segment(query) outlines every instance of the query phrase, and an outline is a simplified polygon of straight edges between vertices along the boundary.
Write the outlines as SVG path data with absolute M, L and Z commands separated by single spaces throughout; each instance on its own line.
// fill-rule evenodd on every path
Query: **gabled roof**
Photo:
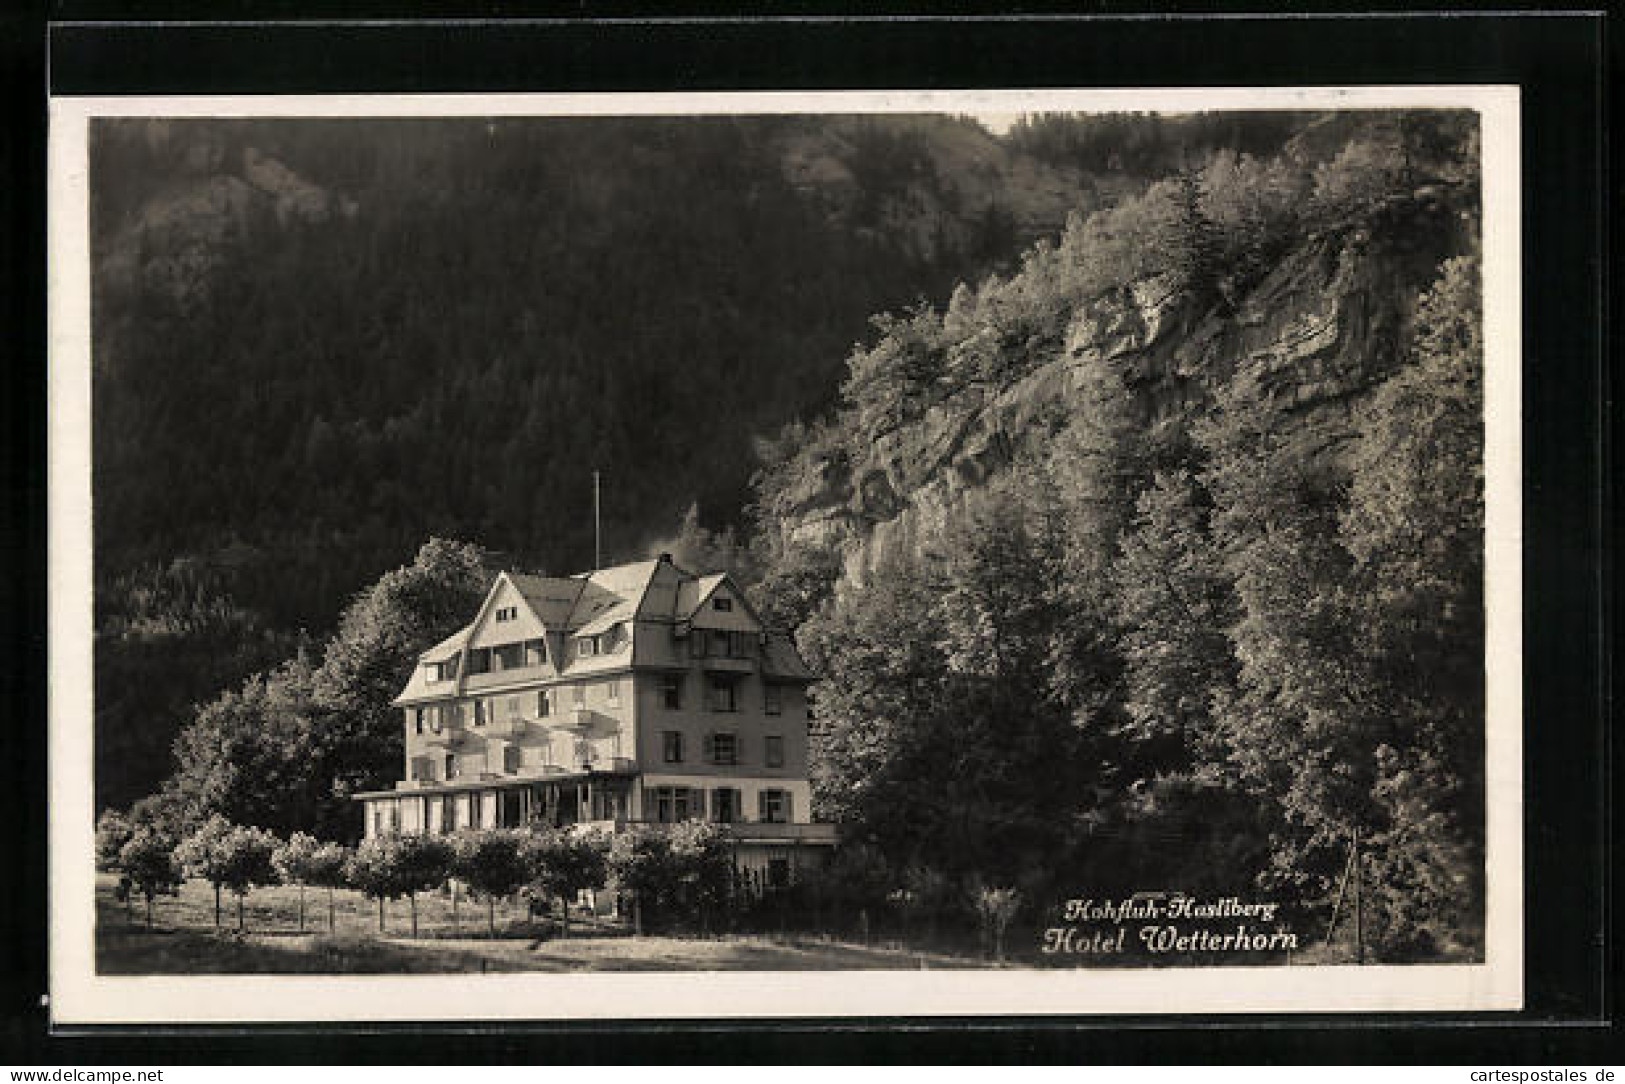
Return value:
M 505 573 L 508 579 L 526 601 L 539 621 L 548 629 L 563 629 L 569 622 L 569 618 L 582 592 L 583 582 L 579 577 L 560 578 L 518 573 Z
M 768 634 L 763 637 L 762 673 L 764 677 L 778 678 L 797 681 L 811 681 L 815 679 L 790 638 L 782 634 Z
M 450 657 L 460 651 L 469 637 L 473 629 L 472 623 L 454 633 L 435 645 L 419 654 L 420 660 L 438 660 Z
M 711 573 L 691 580 L 687 580 L 679 587 L 675 617 L 680 620 L 690 620 L 718 586 L 728 578 L 725 573 Z
M 752 619 L 761 622 L 745 596 L 726 573 L 712 573 L 697 577 L 663 558 L 629 563 L 566 577 L 553 577 L 511 572 L 499 574 L 473 622 L 421 654 L 420 661 L 440 661 L 462 652 L 505 578 L 521 595 L 545 629 L 570 636 L 595 635 L 609 630 L 618 623 L 641 619 L 690 621 L 722 584 L 728 583 Z M 763 636 L 763 676 L 791 681 L 810 680 L 812 676 L 790 640 L 779 633 Z M 633 663 L 633 655 L 621 649 L 608 654 L 573 658 L 560 674 L 587 674 L 624 667 Z M 458 693 L 462 682 L 430 690 L 419 666 L 395 703 L 419 702 Z M 674 591 L 667 579 L 661 591 L 650 592 L 664 562 L 679 578 Z M 671 645 L 662 644 L 658 659 L 645 658 L 642 648 L 635 651 L 640 660 L 665 666 Z M 666 612 L 667 599 L 675 600 L 672 612 Z M 637 637 L 638 644 L 649 638 Z

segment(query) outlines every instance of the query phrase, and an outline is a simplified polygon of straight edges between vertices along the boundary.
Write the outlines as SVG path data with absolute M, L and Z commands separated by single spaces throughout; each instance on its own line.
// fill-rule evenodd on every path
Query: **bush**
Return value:
M 251 886 L 275 884 L 278 876 L 271 860 L 278 847 L 277 838 L 262 829 L 232 825 L 221 817 L 213 816 L 176 849 L 176 858 L 189 874 L 210 880 L 215 892 L 215 925 L 220 926 L 220 893 L 222 888 L 229 889 L 237 896 L 239 929 L 244 925 L 244 897 Z
M 525 833 L 511 830 L 494 830 L 462 835 L 456 838 L 451 845 L 449 872 L 466 883 L 475 894 L 484 898 L 488 905 L 488 927 L 491 937 L 495 936 L 495 902 L 516 893 L 530 881 L 532 873 L 528 852 L 529 839 Z
M 555 898 L 559 901 L 562 919 L 562 936 L 569 936 L 569 904 L 580 892 L 604 887 L 608 874 L 607 856 L 609 849 L 608 840 L 600 833 L 581 830 L 574 831 L 562 830 L 531 835 L 526 848 L 526 862 L 529 874 L 528 894 L 544 900 Z
M 608 871 L 616 890 L 632 894 L 636 927 L 641 933 L 646 922 L 658 926 L 687 921 L 705 925 L 709 917 L 730 898 L 732 867 L 727 845 L 718 826 L 697 820 L 671 826 L 641 826 L 615 836 L 608 853 Z
M 304 930 L 305 918 L 305 887 L 311 883 L 312 861 L 321 846 L 314 837 L 302 832 L 296 832 L 272 854 L 272 863 L 283 883 L 299 886 L 298 921 L 300 930 Z
M 346 870 L 352 852 L 340 843 L 322 843 L 306 861 L 307 881 L 310 885 L 327 889 L 329 908 L 329 934 L 333 933 L 336 926 L 336 913 L 334 890 L 347 885 Z
M 1007 929 L 1019 910 L 1021 903 L 1021 894 L 1012 887 L 983 888 L 973 891 L 972 904 L 980 920 L 984 947 L 997 960 L 1004 959 L 1004 940 Z
M 352 886 L 379 902 L 379 932 L 385 929 L 385 900 L 407 896 L 411 906 L 412 936 L 418 936 L 416 893 L 443 885 L 451 872 L 452 849 L 444 840 L 423 836 L 379 836 L 363 841 L 346 864 L 346 876 Z
M 174 844 L 170 839 L 149 829 L 142 828 L 135 831 L 119 851 L 118 863 L 130 879 L 133 887 L 145 897 L 147 906 L 147 925 L 152 926 L 152 904 L 154 896 L 160 894 L 173 894 L 180 882 L 181 874 L 174 857 Z
M 395 898 L 401 894 L 399 869 L 399 837 L 377 836 L 365 840 L 348 855 L 345 867 L 345 880 L 352 887 L 368 897 L 379 901 L 379 933 L 385 932 L 385 900 Z
M 133 835 L 134 827 L 124 815 L 113 809 L 106 809 L 98 818 L 96 823 L 95 856 L 97 868 L 104 870 L 118 867 L 120 851 Z

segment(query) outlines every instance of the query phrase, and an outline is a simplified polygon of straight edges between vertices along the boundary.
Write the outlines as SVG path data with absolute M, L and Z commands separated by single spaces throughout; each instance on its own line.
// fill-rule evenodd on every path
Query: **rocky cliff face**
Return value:
M 1074 307 L 1061 349 L 1054 358 L 1002 389 L 972 386 L 929 408 L 921 417 L 877 439 L 850 465 L 831 457 L 798 493 L 784 532 L 793 541 L 840 547 L 847 583 L 861 583 L 889 551 L 910 550 L 936 535 L 969 495 L 1023 459 L 1036 459 L 1084 395 L 1090 367 L 1103 363 L 1120 373 L 1148 425 L 1206 402 L 1212 389 L 1244 367 L 1289 410 L 1293 423 L 1314 431 L 1317 446 L 1332 455 L 1351 435 L 1351 410 L 1397 366 L 1411 303 L 1459 244 L 1460 214 L 1436 193 L 1421 192 L 1386 209 L 1390 222 L 1325 231 L 1297 246 L 1241 296 L 1206 307 L 1163 275 L 1115 288 Z

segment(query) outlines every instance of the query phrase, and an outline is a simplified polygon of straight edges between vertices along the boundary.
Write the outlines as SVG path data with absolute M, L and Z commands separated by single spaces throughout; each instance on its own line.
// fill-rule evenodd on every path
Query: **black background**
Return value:
M 0 796 L 0 977 L 0 1061 L 12 1064 L 585 1061 L 739 1062 L 1326 1061 L 1582 1064 L 1611 1058 L 1612 975 L 1620 962 L 1608 925 L 1609 717 L 1606 653 L 1613 612 L 1606 540 L 1613 537 L 1610 366 L 1606 347 L 1606 20 L 1577 14 L 1524 17 L 1458 12 L 1442 16 L 1158 17 L 1097 5 L 1092 16 L 939 16 L 922 7 L 890 6 L 887 18 L 805 17 L 810 7 L 735 8 L 726 20 L 665 5 L 658 19 L 605 4 L 590 24 L 567 18 L 580 9 L 528 8 L 532 21 L 481 21 L 513 6 L 463 4 L 458 23 L 119 25 L 128 5 L 78 2 L 0 16 L 0 68 L 11 112 L 0 138 L 0 218 L 9 258 L 0 267 L 0 349 L 9 350 L 0 459 L 6 498 L 0 536 L 8 574 L 0 584 L 0 762 L 7 770 Z M 202 1029 L 160 1035 L 114 1030 L 52 1035 L 39 997 L 46 987 L 45 95 L 304 93 L 1374 84 L 1517 83 L 1523 91 L 1526 1005 L 1524 1013 L 1469 1016 L 1268 1017 L 668 1024 L 515 1028 L 433 1027 Z M 271 3 L 145 3 L 147 19 L 272 19 Z M 401 17 L 401 4 L 301 5 L 301 19 Z

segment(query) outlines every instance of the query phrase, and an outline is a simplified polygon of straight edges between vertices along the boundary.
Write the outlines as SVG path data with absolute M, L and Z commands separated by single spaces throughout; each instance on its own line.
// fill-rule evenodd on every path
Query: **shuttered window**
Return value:
M 791 819 L 791 797 L 788 791 L 780 789 L 765 789 L 759 792 L 759 819 L 766 823 L 789 823 Z
M 738 788 L 720 787 L 712 790 L 711 819 L 718 823 L 737 823 L 741 818 L 741 796 Z
M 739 761 L 739 740 L 736 733 L 729 731 L 708 733 L 705 740 L 705 758 L 707 762 L 716 765 L 736 765 Z
M 731 678 L 713 675 L 710 680 L 709 688 L 710 692 L 711 710 L 715 712 L 733 712 L 738 710 L 737 697 L 737 681 Z

